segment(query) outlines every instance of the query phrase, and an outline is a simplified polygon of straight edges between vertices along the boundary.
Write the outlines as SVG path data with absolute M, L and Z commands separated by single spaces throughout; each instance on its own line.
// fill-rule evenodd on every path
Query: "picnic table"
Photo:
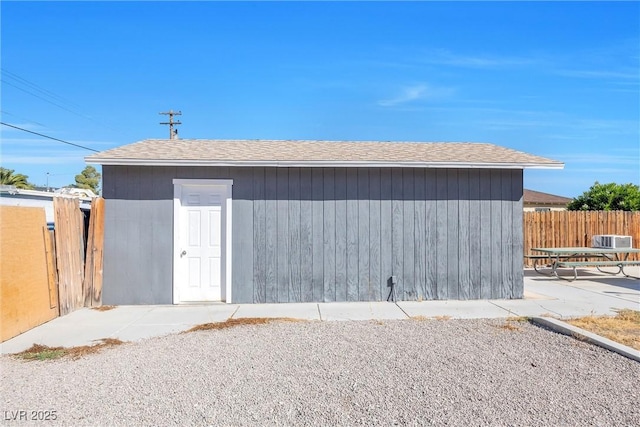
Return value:
M 577 267 L 595 266 L 601 272 L 615 275 L 622 274 L 626 277 L 639 278 L 626 273 L 624 268 L 629 266 L 640 265 L 640 261 L 634 260 L 628 260 L 629 254 L 636 254 L 640 253 L 640 249 L 636 248 L 604 248 L 582 247 L 561 247 L 557 248 L 531 248 L 532 251 L 543 253 L 545 255 L 533 255 L 528 257 L 534 259 L 534 268 L 537 273 L 551 275 L 564 280 L 572 281 L 577 279 Z M 559 268 L 573 268 L 573 278 L 560 276 L 557 270 Z M 547 260 L 548 271 L 541 269 L 537 264 L 537 260 Z M 616 267 L 617 271 L 614 272 L 602 270 L 602 267 Z

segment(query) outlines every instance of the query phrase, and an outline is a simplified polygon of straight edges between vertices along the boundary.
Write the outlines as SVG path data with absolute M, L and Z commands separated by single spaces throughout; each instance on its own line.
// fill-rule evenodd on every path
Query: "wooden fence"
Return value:
M 100 198 L 95 198 L 92 202 L 91 212 L 88 230 L 83 287 L 84 303 L 85 307 L 101 306 L 102 294 L 103 250 L 104 236 L 104 199 Z
M 101 305 L 102 281 L 102 259 L 104 208 L 104 201 L 101 197 L 93 200 L 91 209 L 87 236 L 85 236 L 85 218 L 79 207 L 79 202 L 78 198 L 60 197 L 54 197 L 56 258 L 57 264 L 60 315 L 65 315 L 79 308 L 97 306 Z
M 634 247 L 640 247 L 640 212 L 614 211 L 550 211 L 548 212 L 524 212 L 524 254 L 532 254 L 531 248 L 540 247 L 591 247 L 591 237 L 598 234 L 631 235 Z M 524 258 L 525 266 L 532 267 L 533 261 Z M 640 260 L 637 254 L 631 254 L 628 259 Z
M 78 198 L 54 197 L 53 201 L 55 221 L 55 238 L 59 296 L 60 315 L 65 315 L 83 306 L 84 302 L 82 291 L 82 286 L 84 275 L 84 218 L 79 206 Z
M 55 231 L 49 231 L 46 222 L 44 208 L 0 206 L 0 271 L 0 343 L 58 316 L 67 314 L 81 307 L 101 306 L 104 215 L 104 199 L 95 197 L 92 201 L 88 225 L 85 213 L 81 212 L 78 199 L 69 197 L 53 197 Z

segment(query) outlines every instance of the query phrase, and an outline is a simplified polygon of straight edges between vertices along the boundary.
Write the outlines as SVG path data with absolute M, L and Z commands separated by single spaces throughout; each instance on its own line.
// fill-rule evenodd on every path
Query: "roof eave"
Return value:
M 122 158 L 120 159 L 92 157 L 88 157 L 84 160 L 90 164 L 96 164 L 110 166 L 198 166 L 239 167 L 379 167 L 402 168 L 464 168 L 497 169 L 564 169 L 564 163 L 543 163 L 495 162 L 488 163 L 472 162 L 419 162 L 401 161 L 397 162 L 391 161 L 278 161 L 274 160 L 260 161 L 232 161 L 210 160 L 187 160 L 143 159 Z

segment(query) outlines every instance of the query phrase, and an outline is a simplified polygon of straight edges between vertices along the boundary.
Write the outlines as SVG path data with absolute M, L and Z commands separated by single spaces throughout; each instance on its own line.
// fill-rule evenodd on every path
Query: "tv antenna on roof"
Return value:
M 170 139 L 169 137 L 170 140 L 177 139 L 178 139 L 178 130 L 174 129 L 174 125 L 179 125 L 182 123 L 179 121 L 174 121 L 173 118 L 175 116 L 182 115 L 181 111 L 173 112 L 175 111 L 171 110 L 168 112 L 161 112 L 158 114 L 164 115 L 168 115 L 169 117 L 169 121 L 167 122 L 160 122 L 160 124 L 165 125 L 169 125 Z

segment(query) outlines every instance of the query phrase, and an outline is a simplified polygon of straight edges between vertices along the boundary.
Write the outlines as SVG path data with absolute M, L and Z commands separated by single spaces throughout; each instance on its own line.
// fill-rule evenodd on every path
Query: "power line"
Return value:
M 19 130 L 40 136 L 46 138 L 67 144 L 73 146 L 91 151 L 95 152 L 99 152 L 99 150 L 97 150 L 87 147 L 72 143 L 67 141 L 52 137 L 39 133 L 22 128 L 17 126 L 2 122 L 0 122 L 0 124 Z
M 3 83 L 13 87 L 28 94 L 60 108 L 67 111 L 87 119 L 91 119 L 90 117 L 78 112 L 68 108 L 51 100 L 47 99 L 24 88 L 22 88 L 3 79 Z
M 0 114 L 4 114 L 12 116 L 22 120 L 25 120 L 33 124 L 47 128 L 48 128 L 48 126 L 44 124 L 38 122 L 31 119 L 14 114 L 5 110 L 0 110 Z
M 121 129 L 116 128 L 105 122 L 101 122 L 90 116 L 79 111 L 76 108 L 82 109 L 83 107 L 64 98 L 56 94 L 9 71 L 3 68 L 1 68 L 2 73 L 7 77 L 14 80 L 13 83 L 5 79 L 1 79 L 3 84 L 6 84 L 41 100 L 56 106 L 71 113 L 84 118 L 106 128 L 119 132 L 121 132 Z M 27 89 L 33 89 L 43 94 L 50 99 L 44 97 Z M 18 86 L 16 83 L 26 86 L 27 88 Z M 61 105 L 61 104 L 66 104 L 69 106 Z
M 53 98 L 70 105 L 78 108 L 82 108 L 80 105 L 76 104 L 69 100 L 26 79 L 4 68 L 1 68 L 2 73 L 3 73 L 8 77 L 12 79 L 16 80 L 20 83 L 31 87 L 32 88 L 48 97 Z

